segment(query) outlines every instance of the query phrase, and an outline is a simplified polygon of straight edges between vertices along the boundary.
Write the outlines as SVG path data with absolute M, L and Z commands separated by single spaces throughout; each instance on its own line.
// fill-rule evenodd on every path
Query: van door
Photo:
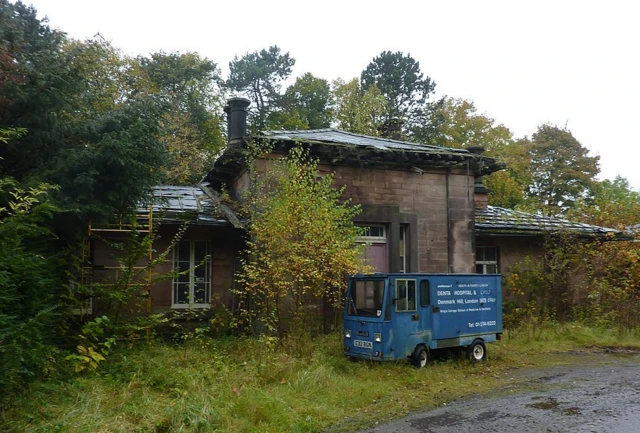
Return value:
M 396 359 L 400 359 L 408 356 L 412 354 L 415 347 L 420 341 L 419 331 L 420 325 L 420 314 L 417 308 L 417 283 L 416 279 L 399 277 L 393 279 L 390 285 L 390 292 L 393 293 L 392 318 L 394 332 L 393 339 L 394 342 L 393 347 Z
M 418 283 L 419 285 L 419 310 L 420 314 L 419 321 L 419 328 L 422 342 L 429 344 L 432 339 L 432 305 L 430 289 L 431 289 L 431 281 L 427 278 L 421 278 Z

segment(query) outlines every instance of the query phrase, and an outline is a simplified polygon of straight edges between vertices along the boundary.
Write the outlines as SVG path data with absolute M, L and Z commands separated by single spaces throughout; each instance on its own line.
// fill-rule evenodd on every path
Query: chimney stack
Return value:
M 247 134 L 247 109 L 251 103 L 248 99 L 239 97 L 229 98 L 226 105 L 224 108 L 225 113 L 227 113 L 227 131 L 229 143 L 246 138 Z
M 467 148 L 469 152 L 477 156 L 479 161 L 479 173 L 474 178 L 474 196 L 475 208 L 480 209 L 485 209 L 488 205 L 488 194 L 489 190 L 485 187 L 483 182 L 482 167 L 482 156 L 481 156 L 485 149 L 480 146 L 471 146 Z

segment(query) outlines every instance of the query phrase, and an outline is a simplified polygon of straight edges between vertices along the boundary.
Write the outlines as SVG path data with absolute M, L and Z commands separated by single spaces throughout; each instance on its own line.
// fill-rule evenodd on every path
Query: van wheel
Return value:
M 422 368 L 426 366 L 428 362 L 429 357 L 428 355 L 428 351 L 426 347 L 422 345 L 416 347 L 412 356 L 411 360 L 413 365 L 418 368 Z
M 474 340 L 472 344 L 467 347 L 467 353 L 471 361 L 476 362 L 481 362 L 485 360 L 487 351 L 486 352 L 486 347 L 483 341 L 478 339 L 479 340 Z

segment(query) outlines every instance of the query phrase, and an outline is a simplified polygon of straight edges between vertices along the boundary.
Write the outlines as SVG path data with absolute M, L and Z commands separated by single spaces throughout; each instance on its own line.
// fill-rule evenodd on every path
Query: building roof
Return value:
M 494 206 L 488 206 L 484 208 L 479 208 L 475 210 L 476 221 L 475 226 L 476 234 L 495 235 L 533 236 L 563 231 L 589 237 L 610 237 L 617 240 L 631 240 L 631 236 L 615 229 L 574 222 L 557 217 L 532 214 Z
M 395 140 L 382 137 L 376 137 L 352 133 L 332 128 L 327 129 L 287 131 L 285 130 L 264 131 L 262 135 L 271 139 L 287 141 L 315 142 L 338 145 L 343 145 L 366 148 L 370 148 L 383 151 L 397 151 L 421 153 L 429 153 L 447 155 L 464 155 L 469 156 L 470 152 L 464 149 L 452 149 L 418 143 Z
M 330 128 L 328 129 L 285 131 L 264 131 L 251 137 L 257 142 L 268 142 L 270 150 L 277 153 L 285 153 L 298 144 L 301 144 L 310 151 L 311 155 L 334 164 L 369 166 L 382 163 L 386 168 L 401 167 L 406 169 L 455 168 L 465 169 L 474 174 L 488 174 L 504 168 L 504 164 L 498 162 L 493 158 L 479 155 L 466 149 L 454 149 L 405 141 L 401 141 L 352 133 Z M 229 145 L 217 159 L 207 177 L 208 181 L 216 187 L 229 182 L 244 167 L 247 154 L 245 140 L 235 140 Z
M 185 186 L 161 185 L 153 188 L 153 206 L 154 220 L 164 223 L 175 224 L 187 222 L 202 225 L 218 225 L 242 228 L 244 224 L 239 214 L 237 201 L 225 200 L 205 185 Z M 476 235 L 507 236 L 539 236 L 545 234 L 564 231 L 590 237 L 610 237 L 617 240 L 633 240 L 632 234 L 609 228 L 574 222 L 561 218 L 532 214 L 494 206 L 475 209 L 475 228 Z M 145 218 L 149 211 L 149 207 L 140 207 L 137 212 L 140 218 Z
M 243 226 L 236 212 L 232 209 L 233 203 L 227 203 L 216 193 L 204 185 L 192 186 L 159 185 L 153 188 L 153 196 L 152 207 L 154 220 L 158 219 L 163 223 L 181 223 L 188 222 L 205 225 L 232 225 L 238 227 Z M 137 211 L 138 217 L 143 218 L 149 213 L 149 207 L 141 207 Z

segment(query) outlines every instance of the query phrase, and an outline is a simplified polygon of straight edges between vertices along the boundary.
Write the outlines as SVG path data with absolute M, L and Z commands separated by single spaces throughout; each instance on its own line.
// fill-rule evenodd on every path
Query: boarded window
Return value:
M 365 244 L 361 257 L 363 264 L 373 267 L 373 272 L 386 273 L 389 271 L 388 258 L 387 231 L 385 225 L 373 225 L 361 226 L 363 229 L 363 234 L 356 239 L 356 242 Z

